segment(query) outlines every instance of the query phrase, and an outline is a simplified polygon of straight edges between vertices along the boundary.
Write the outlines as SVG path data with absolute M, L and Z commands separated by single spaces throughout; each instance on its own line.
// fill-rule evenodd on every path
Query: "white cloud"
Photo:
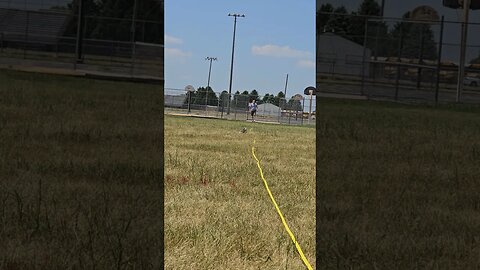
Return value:
M 270 45 L 257 46 L 257 45 L 252 46 L 251 50 L 254 55 L 269 56 L 274 57 L 299 58 L 308 58 L 312 56 L 310 52 L 293 49 L 288 46 L 284 46 L 272 45 L 268 44 Z
M 306 68 L 315 68 L 316 66 L 314 61 L 310 60 L 300 60 L 297 62 L 297 66 L 299 67 Z
M 175 48 L 165 48 L 165 53 L 166 57 L 183 58 L 190 57 L 192 53 L 183 51 L 181 49 Z
M 166 33 L 165 36 L 165 44 L 168 45 L 178 45 L 183 43 L 183 40 L 182 39 L 167 35 Z

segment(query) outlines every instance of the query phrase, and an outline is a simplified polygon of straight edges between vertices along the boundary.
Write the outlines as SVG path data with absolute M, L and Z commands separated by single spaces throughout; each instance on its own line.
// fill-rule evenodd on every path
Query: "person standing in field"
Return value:
M 254 122 L 254 116 L 256 115 L 257 107 L 256 101 L 254 99 L 250 99 L 250 101 L 248 105 L 249 110 L 252 117 L 252 122 Z

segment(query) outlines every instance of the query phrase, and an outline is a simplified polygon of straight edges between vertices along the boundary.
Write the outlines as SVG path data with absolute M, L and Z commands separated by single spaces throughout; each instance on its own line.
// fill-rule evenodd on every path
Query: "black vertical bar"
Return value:
M 26 53 L 28 41 L 29 27 L 29 22 L 30 24 L 29 20 L 30 20 L 29 16 L 30 12 L 28 11 L 26 11 L 26 22 L 25 31 L 25 35 L 24 42 L 25 40 L 24 47 L 24 60 L 26 57 Z
M 369 18 L 365 17 L 365 29 L 364 38 L 364 42 L 363 46 L 364 46 L 363 50 L 362 65 L 362 71 L 361 90 L 361 95 L 364 95 L 365 73 L 365 69 L 366 69 L 365 65 L 366 61 L 366 50 L 368 35 L 368 19 Z
M 421 65 L 423 62 L 424 41 L 424 37 L 425 33 L 424 34 L 425 27 L 423 23 L 421 23 L 420 44 L 419 59 L 419 63 L 417 64 Z M 418 67 L 417 72 L 417 83 L 416 88 L 419 89 L 421 85 L 422 75 L 422 68 L 420 67 Z
M 234 17 L 234 25 L 233 38 L 232 47 L 231 66 L 230 74 L 229 93 L 229 101 L 227 109 L 227 115 L 231 114 L 230 113 L 230 106 L 231 92 L 233 76 L 233 71 L 234 55 L 235 43 L 236 25 L 237 16 L 235 14 Z
M 401 22 L 400 29 L 400 35 L 399 44 L 398 55 L 397 62 L 398 60 L 397 67 L 396 79 L 395 88 L 395 100 L 398 100 L 399 87 L 399 83 L 401 70 L 401 62 L 403 43 L 403 23 L 405 22 Z
M 188 91 L 188 113 L 192 112 L 191 111 L 191 106 L 190 108 L 191 100 L 191 91 Z
M 76 63 L 82 63 L 83 43 L 83 37 L 84 17 L 84 9 L 83 0 L 77 0 L 78 3 L 77 28 L 76 57 Z
M 437 61 L 436 79 L 435 98 L 435 104 L 437 104 L 438 103 L 439 89 L 440 74 L 441 64 L 442 53 L 443 41 L 444 21 L 444 17 L 442 14 L 441 21 L 440 34 L 439 43 L 439 47 Z

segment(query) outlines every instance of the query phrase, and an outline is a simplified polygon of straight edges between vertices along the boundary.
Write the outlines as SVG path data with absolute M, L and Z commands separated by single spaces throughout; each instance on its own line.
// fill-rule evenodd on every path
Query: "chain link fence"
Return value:
M 446 41 L 445 36 L 460 32 L 462 24 L 458 22 L 441 20 L 433 21 L 411 19 L 407 17 L 401 18 L 388 18 L 319 12 L 317 20 L 317 91 L 326 96 L 346 96 L 354 98 L 380 99 L 407 102 L 445 103 L 456 102 L 458 78 L 458 66 L 460 51 L 460 37 L 457 42 Z M 480 66 L 470 57 L 471 63 L 466 65 L 460 102 L 471 103 L 480 103 Z M 471 40 L 467 45 L 467 55 L 478 55 L 480 44 L 473 44 Z M 470 36 L 480 30 L 480 24 L 470 22 L 469 27 Z M 349 28 L 342 26 L 347 23 L 356 25 Z
M 137 0 L 130 3 L 132 11 L 124 11 L 121 17 L 94 15 L 98 11 L 96 6 L 92 6 L 95 1 L 84 1 L 80 9 L 80 1 L 46 1 L 0 0 L 0 64 L 7 65 L 21 65 L 50 68 L 72 69 L 123 76 L 149 77 L 163 79 L 163 61 L 164 57 L 163 42 L 163 1 L 149 1 L 149 6 L 143 5 L 143 9 L 150 8 L 155 11 L 151 14 L 161 14 L 158 19 L 150 20 L 141 17 L 146 15 L 139 9 L 144 1 Z
M 235 120 L 252 120 L 248 107 L 248 104 L 251 99 L 255 99 L 257 104 L 257 111 L 254 117 L 254 121 L 298 125 L 315 125 L 315 111 L 316 106 L 315 97 L 296 95 L 290 99 L 280 98 L 272 96 L 256 96 L 241 94 L 232 94 L 230 101 L 230 111 L 229 106 L 228 92 L 225 91 L 220 93 L 210 90 L 208 92 L 201 88 L 193 92 L 189 92 L 181 89 L 165 88 L 164 102 L 165 114 L 193 115 L 206 117 Z

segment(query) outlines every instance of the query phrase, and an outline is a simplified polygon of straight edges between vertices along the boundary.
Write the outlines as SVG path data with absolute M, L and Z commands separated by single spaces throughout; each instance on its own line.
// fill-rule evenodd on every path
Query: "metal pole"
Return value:
M 208 78 L 207 85 L 205 101 L 205 110 L 208 115 L 207 108 L 208 110 L 208 90 L 210 86 L 210 79 L 211 73 L 212 61 L 216 60 L 216 58 L 214 57 L 206 57 L 206 59 L 204 60 L 210 61 L 209 68 Z
M 191 105 L 190 107 L 191 99 L 191 91 L 188 91 L 188 113 L 192 112 L 191 111 Z
M 437 60 L 436 82 L 435 95 L 435 104 L 437 104 L 438 103 L 439 89 L 440 74 L 441 64 L 442 51 L 443 41 L 444 21 L 444 17 L 442 14 L 441 20 L 440 33 L 439 44 L 439 48 Z
M 361 90 L 361 95 L 364 95 L 365 74 L 365 69 L 366 69 L 365 65 L 366 61 L 366 50 L 368 34 L 368 19 L 369 18 L 365 17 L 365 29 L 364 38 L 364 42 L 363 46 L 364 46 L 363 50 L 362 65 L 362 71 Z M 310 119 L 310 116 L 309 117 Z
M 461 100 L 461 96 L 463 89 L 464 72 L 465 66 L 465 61 L 466 45 L 468 29 L 469 16 L 470 0 L 464 0 L 464 7 L 463 5 L 464 13 L 464 20 L 462 24 L 461 47 L 459 63 L 458 77 L 457 86 L 457 91 L 456 102 L 460 102 Z
M 83 10 L 83 0 L 77 0 L 78 4 L 78 9 L 77 28 L 76 48 L 76 56 L 74 68 L 76 68 L 76 63 L 81 63 L 82 61 L 82 44 L 83 20 L 83 15 L 84 17 Z
M 421 65 L 423 62 L 424 41 L 424 25 L 422 22 L 421 26 L 420 39 L 420 43 L 419 62 L 418 64 Z M 418 67 L 417 72 L 417 83 L 416 88 L 419 89 L 420 89 L 422 77 L 422 68 L 420 67 Z
M 236 120 L 237 116 L 238 101 L 238 95 L 236 95 L 237 97 L 235 100 L 235 107 L 234 116 L 234 120 Z M 229 103 L 230 101 L 230 94 L 229 96 Z
M 285 90 L 284 91 L 285 98 L 287 98 L 287 94 L 286 96 L 287 91 L 288 79 L 288 73 L 286 76 Z
M 25 36 L 24 43 L 25 41 L 24 46 L 24 60 L 26 57 L 26 53 L 28 41 L 29 28 L 30 18 L 29 19 L 30 12 L 28 11 L 26 11 L 26 21 Z
M 227 115 L 231 114 L 230 113 L 230 109 L 231 101 L 230 103 L 231 96 L 231 92 L 233 75 L 233 71 L 234 55 L 235 42 L 236 26 L 237 17 L 245 17 L 245 15 L 233 14 L 228 14 L 228 16 L 233 16 L 234 18 L 234 27 L 233 36 L 232 47 L 231 66 L 230 73 L 229 92 L 229 97 L 227 111 Z
M 134 4 L 132 18 L 131 31 L 132 51 L 131 70 L 131 74 L 133 77 L 134 69 L 135 56 L 136 48 L 135 39 L 136 29 L 135 24 L 136 16 L 137 4 L 137 0 L 134 0 Z
M 302 108 L 302 115 L 301 120 L 303 126 L 304 115 L 305 107 L 304 108 L 305 104 L 305 97 L 302 98 L 303 103 Z
M 310 94 L 310 100 L 309 111 L 308 120 L 308 124 L 310 124 L 311 116 L 312 107 L 313 91 L 311 91 Z
M 378 39 L 380 27 L 380 23 L 378 21 L 376 27 L 375 45 L 374 56 L 374 60 L 377 61 L 378 51 Z M 382 17 L 382 21 L 383 23 L 384 6 L 384 2 L 386 1 L 382 0 L 381 6 L 380 15 Z M 376 73 L 377 67 L 377 63 L 375 63 L 373 67 L 374 67 L 374 76 L 375 76 L 377 72 Z
M 395 94 L 394 99 L 397 100 L 398 100 L 399 87 L 399 83 L 401 70 L 401 60 L 403 45 L 403 23 L 404 23 L 403 21 L 400 25 L 400 35 L 398 51 L 398 55 L 397 62 L 398 60 L 396 76 L 395 90 Z

